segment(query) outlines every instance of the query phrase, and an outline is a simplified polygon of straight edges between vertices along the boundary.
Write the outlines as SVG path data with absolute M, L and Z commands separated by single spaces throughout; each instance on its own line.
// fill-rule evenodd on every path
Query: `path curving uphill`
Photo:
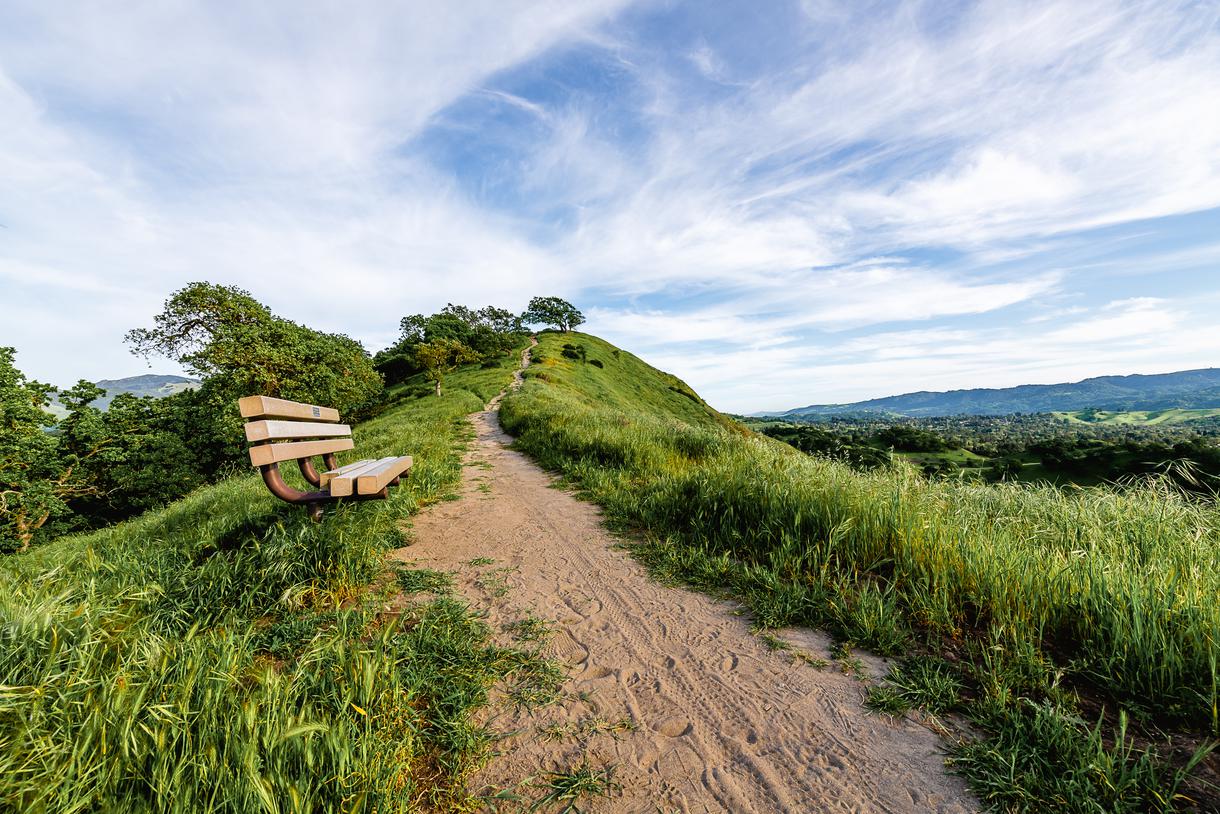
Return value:
M 524 778 L 577 765 L 613 766 L 616 790 L 581 807 L 596 812 L 970 812 L 978 809 L 962 781 L 947 774 L 939 736 L 913 721 L 869 714 L 861 705 L 863 685 L 832 666 L 820 669 L 768 648 L 731 603 L 653 582 L 600 522 L 598 509 L 553 486 L 553 479 L 525 456 L 509 448 L 512 439 L 499 427 L 498 398 L 471 418 L 477 435 L 467 455 L 460 499 L 431 507 L 415 519 L 413 544 L 395 553 L 400 560 L 456 573 L 458 585 L 473 605 L 487 610 L 492 626 L 502 627 L 531 614 L 552 621 L 549 652 L 569 668 L 563 701 L 550 707 L 501 715 L 493 728 L 509 735 L 498 745 L 501 754 L 476 781 L 493 789 L 508 787 Z M 787 636 L 808 650 L 826 649 L 827 641 L 808 631 L 789 631 Z

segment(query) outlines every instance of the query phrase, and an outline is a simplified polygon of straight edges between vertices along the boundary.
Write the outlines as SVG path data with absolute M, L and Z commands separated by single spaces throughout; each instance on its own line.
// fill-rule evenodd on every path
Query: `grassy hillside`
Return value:
M 1201 419 L 1220 416 L 1220 408 L 1215 409 L 1170 409 L 1150 411 L 1118 411 L 1086 410 L 1051 414 L 1073 424 L 1093 425 L 1098 424 L 1149 425 L 1155 426 L 1184 424 Z
M 1178 804 L 1185 753 L 1166 763 L 1136 748 L 1127 728 L 1128 712 L 1141 722 L 1141 743 L 1161 740 L 1161 728 L 1177 729 L 1189 744 L 1220 733 L 1217 714 L 1220 630 L 1220 510 L 1155 484 L 1128 489 L 1061 489 L 1014 484 L 988 485 L 922 478 L 909 468 L 862 474 L 737 428 L 668 376 L 589 336 L 545 334 L 526 386 L 502 405 L 502 420 L 524 450 L 580 485 L 620 525 L 643 530 L 649 542 L 636 550 L 659 574 L 746 600 L 763 628 L 799 623 L 829 628 L 847 648 L 856 643 L 889 655 L 909 655 L 871 702 L 890 712 L 917 703 L 937 710 L 958 709 L 969 715 L 988 737 L 957 749 L 956 764 L 990 806 L 1011 810 L 1130 811 L 1167 810 Z M 562 344 L 583 344 L 601 368 L 563 357 Z
M 582 405 L 627 412 L 639 412 L 656 417 L 677 419 L 693 426 L 732 426 L 730 422 L 709 406 L 685 383 L 673 375 L 657 370 L 629 352 L 615 347 L 595 336 L 578 332 L 563 334 L 545 333 L 540 336 L 540 343 L 533 353 L 533 366 L 526 371 L 527 378 L 561 384 L 565 395 L 579 401 Z M 582 364 L 563 355 L 566 346 L 584 346 L 588 360 Z
M 497 681 L 535 698 L 555 680 L 554 671 L 529 652 L 493 646 L 487 626 L 452 597 L 423 595 L 398 618 L 381 613 L 396 584 L 381 581 L 385 550 L 402 544 L 402 521 L 428 502 L 442 498 L 457 483 L 468 424 L 462 418 L 509 382 L 512 365 L 508 356 L 500 369 L 467 368 L 450 375 L 444 397 L 404 395 L 387 413 L 354 429 L 358 457 L 412 453 L 416 467 L 391 499 L 329 509 L 320 525 L 270 495 L 256 475 L 241 475 L 201 490 L 167 508 L 93 534 L 64 538 L 23 555 L 0 559 L 0 809 L 12 811 L 349 811 L 460 810 L 474 806 L 464 795 L 463 780 L 486 756 L 489 737 L 472 717 Z M 409 571 L 398 576 L 404 587 L 420 583 Z

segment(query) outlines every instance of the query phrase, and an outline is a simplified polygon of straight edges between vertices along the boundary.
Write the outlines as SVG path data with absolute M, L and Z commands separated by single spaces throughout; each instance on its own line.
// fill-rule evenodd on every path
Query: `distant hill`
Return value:
M 106 395 L 91 403 L 99 409 L 106 410 L 113 398 L 122 393 L 131 393 L 137 396 L 147 396 L 155 398 L 162 398 L 184 390 L 194 389 L 200 386 L 200 381 L 192 378 L 173 375 L 145 374 L 113 380 L 100 380 L 95 383 L 106 391 Z M 66 410 L 57 400 L 53 400 L 49 408 L 58 418 L 66 415 Z
M 1018 413 L 1079 411 L 1093 408 L 1108 411 L 1151 411 L 1177 409 L 1203 409 L 1220 408 L 1220 367 L 1163 374 L 1096 377 L 1073 383 L 1029 385 L 998 389 L 984 388 L 935 392 L 923 391 L 845 404 L 814 405 L 766 415 L 800 418 L 857 414 L 888 414 L 918 417 L 958 415 L 1004 415 Z
M 105 409 L 113 398 L 121 393 L 131 393 L 137 396 L 148 396 L 156 398 L 162 398 L 184 390 L 199 388 L 201 381 L 191 378 L 173 375 L 144 374 L 115 380 L 101 380 L 95 383 L 107 391 L 107 395 L 93 404 L 100 409 Z

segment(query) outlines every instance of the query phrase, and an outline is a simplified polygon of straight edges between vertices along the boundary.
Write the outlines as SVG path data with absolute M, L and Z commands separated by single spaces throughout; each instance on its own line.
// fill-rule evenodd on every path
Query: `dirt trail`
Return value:
M 497 629 L 531 613 L 554 622 L 548 650 L 570 668 L 563 702 L 535 711 L 504 713 L 493 726 L 509 736 L 498 745 L 502 754 L 475 782 L 499 789 L 541 772 L 571 768 L 586 757 L 592 766 L 613 766 L 618 789 L 581 807 L 594 812 L 966 812 L 978 809 L 960 780 L 946 775 L 939 737 L 917 723 L 868 714 L 862 707 L 863 684 L 831 665 L 820 669 L 768 648 L 749 628 L 736 605 L 654 582 L 602 526 L 597 508 L 553 487 L 551 478 L 523 455 L 508 448 L 511 438 L 498 426 L 498 400 L 472 418 L 478 436 L 468 455 L 460 500 L 436 505 L 415 518 L 413 544 L 396 552 L 398 559 L 456 573 L 460 589 Z M 816 656 L 827 657 L 827 639 L 809 631 L 785 631 L 783 637 Z

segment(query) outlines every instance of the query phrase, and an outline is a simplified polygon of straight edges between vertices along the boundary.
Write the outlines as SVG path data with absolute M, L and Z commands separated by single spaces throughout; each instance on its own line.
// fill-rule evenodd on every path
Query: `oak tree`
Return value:
M 435 383 L 435 394 L 441 396 L 444 375 L 458 366 L 478 361 L 480 357 L 473 349 L 454 339 L 438 339 L 431 342 L 421 343 L 414 348 L 415 361 L 424 371 L 428 378 Z
M 583 314 L 572 304 L 558 297 L 534 297 L 529 303 L 521 318 L 524 322 L 532 324 L 543 324 L 557 329 L 564 332 L 570 331 L 585 321 Z

